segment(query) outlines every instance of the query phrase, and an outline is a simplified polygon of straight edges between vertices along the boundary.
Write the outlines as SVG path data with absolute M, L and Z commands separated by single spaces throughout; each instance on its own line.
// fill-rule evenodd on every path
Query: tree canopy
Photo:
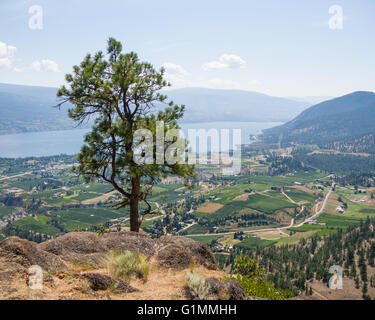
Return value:
M 57 94 L 60 99 L 59 106 L 67 102 L 71 103 L 74 107 L 69 109 L 69 115 L 79 126 L 92 118 L 94 122 L 91 132 L 86 135 L 84 144 L 77 157 L 79 165 L 72 169 L 88 182 L 99 178 L 111 184 L 123 196 L 117 207 L 130 206 L 130 230 L 138 232 L 144 216 L 154 212 L 148 199 L 152 194 L 152 186 L 168 176 L 179 176 L 187 180 L 195 176 L 194 166 L 177 161 L 171 163 L 164 160 L 168 152 L 173 156 L 183 158 L 184 154 L 177 155 L 178 149 L 172 147 L 182 139 L 177 136 L 166 138 L 163 132 L 179 129 L 177 121 L 183 117 L 185 106 L 179 106 L 167 100 L 167 96 L 159 92 L 164 88 L 171 85 L 164 79 L 164 69 L 157 70 L 149 63 L 140 61 L 135 52 L 122 53 L 122 44 L 111 37 L 108 41 L 107 55 L 100 51 L 93 55 L 88 54 L 78 66 L 74 66 L 72 74 L 66 74 L 67 86 L 62 86 Z M 162 124 L 163 135 L 159 137 L 159 146 L 153 144 L 151 161 L 147 159 L 143 149 L 138 150 L 146 138 L 135 134 L 141 129 L 147 129 L 156 138 L 157 128 Z M 139 202 L 146 204 L 146 210 L 139 212 Z M 136 161 L 136 156 L 143 157 L 143 161 Z M 184 139 L 184 152 L 187 145 Z M 158 156 L 160 161 L 154 161 Z

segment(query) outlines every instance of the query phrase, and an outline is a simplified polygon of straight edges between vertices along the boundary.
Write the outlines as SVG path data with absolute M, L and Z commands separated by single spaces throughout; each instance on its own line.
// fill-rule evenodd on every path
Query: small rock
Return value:
M 247 300 L 247 296 L 242 287 L 237 281 L 233 280 L 228 280 L 223 282 L 226 289 L 230 296 L 230 300 Z
M 117 280 L 113 287 L 112 291 L 115 293 L 128 293 L 135 292 L 139 291 L 139 290 L 131 286 L 127 283 L 121 280 L 118 281 Z
M 0 290 L 4 295 L 6 295 L 18 292 L 19 291 L 15 288 L 8 286 L 2 286 L 1 285 Z
M 128 293 L 138 291 L 138 289 L 134 288 L 124 281 L 120 280 L 115 280 L 109 276 L 101 274 L 93 273 L 88 273 L 81 275 L 89 281 L 90 287 L 93 291 L 106 290 L 110 289 L 115 293 Z
M 219 300 L 225 298 L 229 300 L 247 300 L 247 296 L 244 291 L 242 287 L 238 282 L 233 280 L 221 281 L 215 278 L 208 278 L 204 281 L 210 288 L 210 294 L 216 296 Z
M 110 277 L 109 276 L 95 273 L 87 273 L 82 275 L 85 278 L 89 281 L 90 287 L 91 289 L 95 291 L 102 290 L 106 290 L 111 287 L 111 286 L 114 282 L 114 280 Z

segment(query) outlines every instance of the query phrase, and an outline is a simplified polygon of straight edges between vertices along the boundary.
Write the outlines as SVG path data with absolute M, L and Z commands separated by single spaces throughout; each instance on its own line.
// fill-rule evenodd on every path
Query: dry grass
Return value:
M 117 191 L 113 191 L 108 193 L 107 193 L 91 199 L 89 199 L 82 201 L 82 204 L 88 205 L 89 204 L 96 204 L 100 202 L 104 202 L 108 200 L 108 198 L 109 198 L 119 192 Z
M 282 232 L 276 230 L 274 231 L 270 231 L 255 233 L 253 234 L 255 235 L 262 239 L 267 240 L 278 240 L 285 237 L 288 237 L 288 235 Z
M 290 188 L 298 189 L 298 190 L 311 194 L 315 194 L 319 191 L 316 190 L 313 190 L 308 188 L 304 186 L 291 186 Z
M 241 195 L 240 195 L 234 198 L 233 201 L 247 201 L 249 196 L 250 195 L 254 193 L 249 194 L 251 193 L 246 193 Z
M 313 297 L 320 299 L 333 300 L 362 300 L 362 296 L 361 289 L 356 289 L 354 281 L 351 279 L 343 278 L 343 290 L 333 290 L 328 288 L 327 285 L 320 281 L 314 281 L 308 285 L 311 286 L 314 291 Z
M 109 290 L 105 291 L 92 291 L 89 286 L 88 281 L 80 277 L 80 273 L 73 273 L 61 274 L 60 277 L 53 277 L 53 280 L 44 283 L 44 288 L 42 291 L 38 290 L 30 290 L 27 285 L 27 282 L 22 278 L 12 281 L 12 287 L 17 290 L 7 294 L 3 289 L 0 293 L 0 299 L 7 299 L 15 297 L 25 300 L 105 300 L 109 299 L 114 300 L 185 300 L 185 289 L 186 281 L 185 274 L 192 270 L 188 269 L 179 271 L 160 269 L 153 265 L 147 282 L 142 281 L 141 279 L 133 280 L 131 286 L 141 290 L 137 292 L 118 294 L 114 293 Z M 202 267 L 197 267 L 193 270 L 206 278 L 211 277 L 222 278 L 228 276 L 225 272 L 219 271 L 208 270 Z M 107 274 L 106 269 L 95 270 L 95 273 Z
M 139 292 L 135 292 L 117 297 L 123 299 L 146 300 L 163 300 L 186 299 L 184 291 L 184 288 L 186 284 L 186 280 L 185 276 L 187 272 L 192 271 L 189 269 L 179 271 L 160 269 L 156 266 L 152 266 L 147 283 L 143 283 L 142 281 L 138 280 L 132 282 L 132 285 L 140 290 Z M 223 272 L 219 271 L 208 270 L 202 267 L 195 267 L 194 272 L 199 274 L 206 278 L 211 277 L 222 278 L 228 275 Z
M 197 211 L 207 213 L 214 213 L 224 206 L 224 205 L 217 203 L 206 203 L 197 209 Z
M 173 191 L 178 192 L 186 189 L 186 187 L 184 186 L 179 188 L 178 188 Z

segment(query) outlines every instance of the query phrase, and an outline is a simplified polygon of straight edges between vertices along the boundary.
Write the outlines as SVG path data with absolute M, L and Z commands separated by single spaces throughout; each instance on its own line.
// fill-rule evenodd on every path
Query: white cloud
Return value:
M 240 82 L 229 79 L 218 78 L 204 79 L 194 77 L 180 65 L 169 62 L 166 62 L 161 65 L 166 69 L 165 77 L 172 85 L 171 89 L 189 87 L 199 87 L 215 89 L 249 90 L 253 90 L 260 85 L 260 82 L 256 80 L 252 80 Z M 208 63 L 209 67 L 208 69 L 222 69 L 243 67 L 247 63 L 239 57 L 234 55 L 225 54 L 220 57 L 219 61 L 215 61 Z
M 31 65 L 31 66 L 35 71 L 40 72 L 60 72 L 60 70 L 58 64 L 54 61 L 46 59 L 44 60 L 38 61 L 34 61 Z
M 167 75 L 171 75 L 184 76 L 188 75 L 188 73 L 186 70 L 185 71 L 181 65 L 178 65 L 173 63 L 165 62 L 162 66 L 165 70 Z
M 241 68 L 245 67 L 246 63 L 240 56 L 232 54 L 224 54 L 216 61 L 209 62 L 207 63 L 202 65 L 203 70 L 207 71 L 208 70 L 215 70 L 230 69 L 234 69 Z
M 4 67 L 11 68 L 13 59 L 16 51 L 17 51 L 16 47 L 15 46 L 7 45 L 7 44 L 0 41 L 0 67 Z
M 10 68 L 11 66 L 11 60 L 8 58 L 0 58 L 0 67 L 5 67 Z
M 165 70 L 165 76 L 166 80 L 172 84 L 174 88 L 179 87 L 187 87 L 189 82 L 185 78 L 190 75 L 181 65 L 176 64 L 168 62 L 166 62 L 162 64 L 162 66 Z
M 7 48 L 7 52 L 9 57 L 13 58 L 15 53 L 17 50 L 18 49 L 14 46 L 12 46 L 8 45 Z
M 13 71 L 17 73 L 23 72 L 23 70 L 19 68 L 15 67 L 14 66 Z

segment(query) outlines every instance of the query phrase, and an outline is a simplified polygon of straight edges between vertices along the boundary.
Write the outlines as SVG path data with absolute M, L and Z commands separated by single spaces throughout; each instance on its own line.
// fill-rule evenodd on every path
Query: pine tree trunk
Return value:
M 139 225 L 138 206 L 138 202 L 139 202 L 138 198 L 140 190 L 140 178 L 138 177 L 134 177 L 136 178 L 132 178 L 132 189 L 130 201 L 130 231 L 137 232 L 139 232 Z

